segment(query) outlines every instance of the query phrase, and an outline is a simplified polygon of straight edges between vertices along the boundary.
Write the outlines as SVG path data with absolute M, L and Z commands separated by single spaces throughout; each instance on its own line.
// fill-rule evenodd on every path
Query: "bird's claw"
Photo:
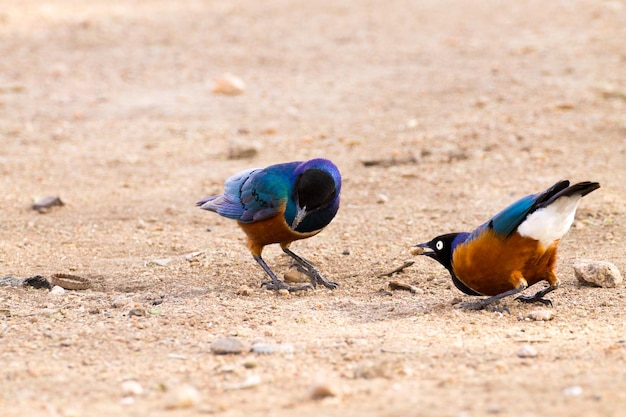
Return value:
M 316 282 L 332 290 L 337 289 L 339 286 L 339 284 L 334 282 L 325 280 L 324 278 L 318 275 L 316 278 Z
M 310 277 L 312 287 L 316 288 L 318 283 L 332 290 L 338 288 L 339 284 L 331 281 L 328 281 L 322 277 L 320 273 L 314 268 L 308 268 L 303 265 L 297 264 L 296 269 L 300 272 L 304 273 L 306 275 Z
M 528 303 L 533 303 L 538 302 L 544 304 L 544 305 L 552 307 L 553 305 L 552 301 L 550 299 L 546 299 L 540 296 L 539 297 L 535 296 L 529 296 L 521 295 L 515 298 L 521 302 Z

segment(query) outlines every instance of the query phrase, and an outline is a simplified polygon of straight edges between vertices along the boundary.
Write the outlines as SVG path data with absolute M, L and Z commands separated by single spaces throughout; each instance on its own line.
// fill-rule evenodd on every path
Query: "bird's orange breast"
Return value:
M 466 285 L 473 290 L 481 294 L 490 296 L 500 294 L 524 284 L 529 286 L 546 279 L 552 285 L 558 283 L 554 271 L 558 241 L 553 242 L 548 248 L 544 247 L 539 241 L 523 237 L 516 233 L 507 238 L 502 238 L 495 234 L 493 230 L 486 230 L 481 236 L 456 247 L 453 254 L 452 264 L 455 275 Z
M 319 230 L 308 233 L 302 233 L 296 232 L 289 228 L 282 214 L 279 214 L 275 216 L 264 220 L 248 223 L 239 222 L 240 227 L 244 230 L 248 238 L 247 245 L 254 256 L 259 256 L 264 246 L 270 244 L 279 243 L 282 247 L 286 247 L 293 241 L 310 237 L 320 232 Z

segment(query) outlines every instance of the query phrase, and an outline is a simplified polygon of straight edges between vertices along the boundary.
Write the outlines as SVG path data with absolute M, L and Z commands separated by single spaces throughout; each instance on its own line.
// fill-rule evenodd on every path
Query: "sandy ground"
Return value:
M 577 259 L 605 260 L 626 272 L 626 3 L 622 1 L 325 1 L 70 1 L 3 0 L 0 10 L 0 276 L 74 274 L 90 279 L 91 289 L 56 295 L 32 288 L 0 287 L 0 414 L 4 416 L 167 416 L 171 415 L 366 416 L 623 416 L 626 411 L 626 289 L 581 287 L 573 275 L 572 264 Z M 557 272 L 564 285 L 552 295 L 552 321 L 527 320 L 536 307 L 505 300 L 509 313 L 459 310 L 458 302 L 471 300 L 454 288 L 445 270 L 430 259 L 411 256 L 410 246 L 444 232 L 472 229 L 518 197 L 544 189 L 560 178 L 600 181 L 602 188 L 582 200 L 574 227 L 562 241 Z M 340 212 L 328 228 L 316 237 L 292 245 L 340 287 L 284 297 L 258 287 L 265 276 L 246 250 L 244 236 L 235 223 L 195 208 L 195 200 L 221 191 L 224 179 L 241 169 L 321 156 L 335 160 L 345 178 Z M 211 344 L 224 337 L 275 346 L 270 353 L 213 354 Z M 214 80 L 229 71 L 246 82 L 244 94 L 229 96 L 212 94 Z M 383 290 L 389 278 L 380 276 L 410 259 L 416 262 L 394 277 L 418 288 L 416 293 Z M 42 214 L 30 209 L 34 197 L 58 195 L 65 204 Z M 288 259 L 275 247 L 268 247 L 264 258 L 281 275 L 289 269 Z M 233 159 L 228 152 L 240 144 L 258 146 L 255 156 Z M 366 166 L 372 159 L 389 163 Z

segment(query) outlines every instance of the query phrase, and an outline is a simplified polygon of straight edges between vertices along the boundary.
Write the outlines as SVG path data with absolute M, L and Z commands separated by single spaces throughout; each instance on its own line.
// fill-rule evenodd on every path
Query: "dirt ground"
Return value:
M 622 1 L 575 0 L 567 1 L 315 1 L 3 0 L 0 9 L 0 276 L 72 274 L 90 279 L 92 289 L 55 294 L 33 288 L 0 287 L 0 414 L 4 416 L 368 416 L 623 416 L 626 411 L 626 289 L 580 286 L 571 267 L 577 259 L 605 260 L 626 272 L 626 3 Z M 457 302 L 472 300 L 454 288 L 445 269 L 430 259 L 412 256 L 410 247 L 445 232 L 471 230 L 520 196 L 542 190 L 561 178 L 599 181 L 603 187 L 581 201 L 574 226 L 561 243 L 557 273 L 564 285 L 551 295 L 553 320 L 532 322 L 526 316 L 539 307 L 504 301 L 510 313 L 459 310 Z M 194 207 L 197 199 L 221 192 L 224 178 L 246 168 L 320 156 L 330 158 L 340 167 L 344 180 L 340 213 L 319 236 L 291 246 L 341 287 L 284 296 L 258 287 L 265 275 L 248 253 L 242 231 L 233 222 Z M 271 353 L 214 354 L 211 344 L 229 336 L 247 345 L 269 343 Z M 247 84 L 243 94 L 231 96 L 212 93 L 215 78 L 232 72 Z M 277 247 L 268 247 L 263 256 L 281 277 L 290 263 Z M 66 205 L 41 213 L 30 209 L 34 198 L 58 195 Z M 418 287 L 416 293 L 384 290 L 390 278 Z M 230 152 L 242 144 L 259 150 L 255 155 L 236 159 Z M 416 263 L 391 278 L 379 276 L 408 260 Z

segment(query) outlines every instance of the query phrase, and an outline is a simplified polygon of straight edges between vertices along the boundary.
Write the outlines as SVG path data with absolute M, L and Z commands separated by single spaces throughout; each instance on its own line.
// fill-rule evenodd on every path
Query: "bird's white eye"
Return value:
M 445 244 L 441 241 L 437 241 L 435 247 L 436 245 L 436 249 L 440 251 L 441 250 L 443 249 L 444 245 Z

